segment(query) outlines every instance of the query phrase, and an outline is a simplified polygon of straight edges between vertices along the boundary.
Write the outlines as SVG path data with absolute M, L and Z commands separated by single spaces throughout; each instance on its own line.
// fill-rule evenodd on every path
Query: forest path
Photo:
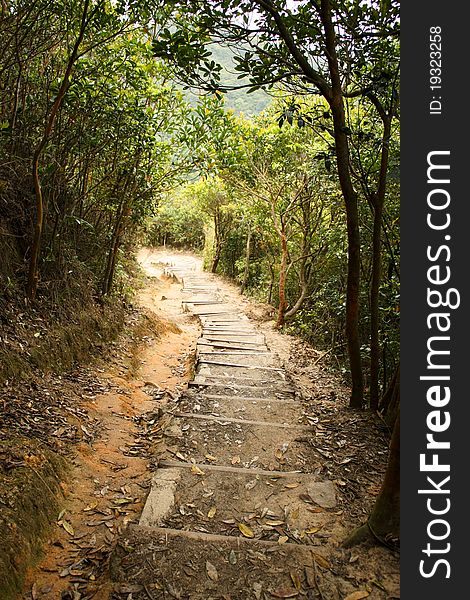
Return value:
M 111 361 L 77 373 L 85 391 L 81 405 L 94 432 L 87 423 L 75 455 L 73 481 L 65 486 L 67 503 L 44 550 L 44 558 L 28 575 L 22 600 L 230 600 L 291 598 L 329 600 L 388 599 L 399 598 L 399 560 L 384 548 L 371 547 L 342 550 L 339 542 L 366 517 L 380 484 L 387 455 L 386 439 L 367 413 L 351 413 L 347 408 L 347 391 L 320 363 L 325 354 L 273 329 L 272 308 L 240 295 L 238 288 L 218 276 L 202 271 L 200 258 L 182 252 L 142 249 L 138 259 L 147 276 L 137 299 L 149 328 L 134 327 L 131 337 L 118 345 Z
M 247 314 L 247 301 L 219 278 L 201 270 L 198 261 L 175 255 L 166 257 L 166 272 L 182 283 L 183 309 L 198 318 L 202 329 L 197 345 L 194 376 L 186 391 L 167 407 L 159 426 L 163 433 L 160 449 L 164 455 L 158 461 L 151 488 L 138 525 L 131 525 L 121 538 L 111 562 L 112 577 L 123 598 L 126 592 L 138 600 L 173 598 L 197 600 L 268 600 L 276 598 L 321 598 L 325 600 L 394 597 L 385 595 L 379 584 L 361 588 L 334 572 L 334 552 L 344 532 L 339 520 L 337 483 L 321 475 L 322 466 L 307 444 L 315 436 L 314 419 L 305 414 L 297 385 L 288 374 L 278 353 L 268 344 L 265 333 Z M 281 335 L 273 332 L 270 339 L 282 354 L 290 342 Z M 169 448 L 172 458 L 164 458 Z

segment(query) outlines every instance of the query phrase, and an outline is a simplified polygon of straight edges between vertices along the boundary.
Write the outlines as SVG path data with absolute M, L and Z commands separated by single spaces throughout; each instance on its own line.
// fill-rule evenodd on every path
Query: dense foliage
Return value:
M 191 245 L 199 251 L 200 243 L 191 244 L 189 237 L 193 231 L 202 231 L 195 224 L 195 216 L 205 224 L 205 263 L 207 268 L 232 278 L 248 293 L 276 307 L 278 324 L 285 325 L 286 330 L 298 334 L 331 354 L 343 372 L 347 374 L 347 352 L 344 335 L 347 252 L 346 231 L 341 193 L 329 156 L 328 139 L 309 126 L 299 127 L 298 122 L 285 120 L 286 107 L 306 100 L 281 97 L 263 114 L 251 121 L 231 116 L 225 126 L 225 160 L 216 162 L 198 182 L 186 184 L 179 194 L 163 204 L 152 230 L 161 232 L 157 242 L 172 240 L 178 245 Z M 387 201 L 382 233 L 385 242 L 381 258 L 383 276 L 380 289 L 380 387 L 383 392 L 392 380 L 398 363 L 399 339 L 399 245 L 398 132 L 395 128 L 390 143 L 392 156 L 389 167 Z M 367 374 L 369 373 L 370 305 L 369 292 L 373 264 L 371 250 L 373 229 L 366 194 L 360 194 L 360 207 L 362 271 L 360 326 L 361 352 Z M 325 113 L 325 106 L 316 99 L 302 114 Z M 371 157 L 375 140 L 371 135 L 369 141 Z M 226 158 L 230 147 L 233 151 L 232 162 Z

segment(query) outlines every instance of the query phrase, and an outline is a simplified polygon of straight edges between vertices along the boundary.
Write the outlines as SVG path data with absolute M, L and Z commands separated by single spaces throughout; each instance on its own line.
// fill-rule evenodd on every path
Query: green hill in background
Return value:
M 243 113 L 248 116 L 259 114 L 269 105 L 271 98 L 268 94 L 261 90 L 248 94 L 246 88 L 232 91 L 225 93 L 225 104 L 226 108 L 231 109 L 236 113 Z M 235 64 L 233 51 L 230 48 L 219 45 L 212 45 L 211 49 L 213 60 L 222 66 L 221 81 L 222 85 L 227 87 L 248 83 L 248 79 L 244 80 L 237 79 L 238 75 L 234 70 Z M 194 101 L 197 96 L 197 92 L 189 92 L 190 101 Z

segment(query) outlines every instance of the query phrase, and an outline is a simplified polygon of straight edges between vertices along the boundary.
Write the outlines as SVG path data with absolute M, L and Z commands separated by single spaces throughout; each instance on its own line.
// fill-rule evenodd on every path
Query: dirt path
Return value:
M 316 417 L 308 416 L 299 393 L 300 387 L 288 373 L 283 363 L 292 356 L 292 340 L 274 332 L 268 324 L 261 328 L 247 314 L 255 315 L 260 308 L 242 297 L 235 289 L 218 278 L 200 271 L 197 264 L 167 256 L 168 270 L 183 282 L 183 304 L 186 310 L 198 317 L 202 325 L 202 332 L 197 344 L 197 362 L 194 377 L 185 393 L 170 404 L 161 421 L 160 454 L 151 489 L 138 525 L 130 527 L 121 538 L 112 560 L 112 574 L 116 585 L 114 598 L 124 598 L 126 593 L 139 600 L 144 598 L 225 599 L 321 598 L 325 600 L 398 597 L 396 558 L 390 558 L 390 572 L 383 568 L 384 550 L 372 548 L 346 552 L 338 546 L 351 526 L 344 523 L 340 489 L 344 481 L 330 478 L 322 473 L 325 461 L 321 451 L 323 433 Z M 339 459 L 338 463 L 348 464 L 351 459 Z M 317 436 L 316 445 L 308 443 Z
M 347 412 L 346 391 L 318 364 L 323 355 L 272 329 L 268 307 L 243 298 L 235 287 L 202 270 L 198 258 L 180 253 L 142 250 L 138 258 L 149 279 L 139 295 L 140 303 L 159 324 L 159 335 L 142 331 L 139 346 L 127 350 L 99 374 L 106 391 L 89 402 L 90 414 L 102 424 L 103 435 L 92 443 L 83 440 L 76 460 L 75 481 L 70 490 L 67 508 L 38 568 L 29 576 L 24 600 L 69 600 L 251 599 L 300 598 L 329 600 L 390 599 L 399 597 L 398 558 L 385 548 L 367 547 L 344 551 L 339 545 L 349 530 L 363 520 L 378 489 L 386 460 L 384 437 L 369 416 Z M 197 364 L 193 373 L 193 357 L 197 350 Z
M 78 375 L 83 386 L 81 408 L 96 431 L 95 435 L 79 420 L 74 424 L 82 439 L 73 458 L 74 469 L 71 481 L 63 484 L 66 500 L 66 510 L 57 518 L 58 524 L 44 550 L 44 558 L 28 575 L 25 586 L 24 600 L 81 600 L 92 597 L 98 600 L 109 600 L 113 587 L 107 576 L 107 563 L 116 539 L 129 523 L 138 521 L 148 492 L 151 475 L 150 464 L 155 451 L 145 436 L 147 424 L 146 415 L 152 415 L 185 388 L 192 372 L 195 344 L 199 331 L 199 324 L 181 309 L 181 286 L 173 279 L 163 275 L 163 269 L 148 251 L 142 250 L 139 259 L 147 275 L 145 284 L 138 294 L 138 303 L 145 318 L 129 324 L 132 337 L 116 347 L 113 359 L 92 369 L 83 369 Z

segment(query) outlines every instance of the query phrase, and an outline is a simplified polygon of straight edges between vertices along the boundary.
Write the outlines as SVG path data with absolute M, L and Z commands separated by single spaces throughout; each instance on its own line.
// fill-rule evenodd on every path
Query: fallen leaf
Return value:
M 206 454 L 205 457 L 207 460 L 212 461 L 217 461 L 217 458 L 214 456 L 210 454 Z
M 215 515 L 217 511 L 216 507 L 214 506 L 212 506 L 209 510 L 207 516 L 208 518 L 212 519 Z
M 283 525 L 284 523 L 284 521 L 282 520 L 266 520 L 266 524 L 274 527 L 277 526 Z
M 205 475 L 205 472 L 200 469 L 200 468 L 195 465 L 194 464 L 191 468 L 191 472 L 194 474 L 199 475 Z
M 239 464 L 241 459 L 240 460 L 240 456 L 233 456 L 231 460 L 231 463 L 232 465 Z
M 345 596 L 344 600 L 361 600 L 369 596 L 369 592 L 363 590 L 361 591 L 357 591 L 350 594 L 346 597 Z
M 113 504 L 122 505 L 133 503 L 135 502 L 135 499 L 133 498 L 118 498 L 113 500 Z
M 307 503 L 311 503 L 313 502 L 311 497 L 307 494 L 303 493 L 299 495 L 299 498 L 303 501 Z
M 86 512 L 93 511 L 96 507 L 97 509 L 98 504 L 99 503 L 95 502 L 93 503 L 88 505 L 82 510 Z
M 290 571 L 290 576 L 296 590 L 300 591 L 301 587 L 301 581 L 299 576 L 297 572 L 293 571 Z
M 299 595 L 299 591 L 291 588 L 280 588 L 277 590 L 269 593 L 273 596 L 277 598 L 291 598 L 295 597 Z
M 62 520 L 58 522 L 60 524 L 69 535 L 74 536 L 75 534 L 74 530 L 72 526 L 68 521 Z
M 288 536 L 283 535 L 278 538 L 278 544 L 282 545 L 288 541 Z
M 309 534 L 313 534 L 319 531 L 321 529 L 318 527 L 313 527 L 315 528 L 310 528 L 306 530 L 305 529 L 305 533 Z
M 320 566 L 326 569 L 330 569 L 331 567 L 329 562 L 324 557 L 319 554 L 312 552 L 312 556 L 315 562 Z
M 294 483 L 289 483 L 285 485 L 285 488 L 289 489 L 293 489 L 298 487 L 301 484 L 297 482 L 292 482 Z
M 324 509 L 320 507 L 312 507 L 308 506 L 310 507 L 306 507 L 306 509 L 313 513 L 319 513 L 324 512 Z
M 218 581 L 218 573 L 216 568 L 213 564 L 208 561 L 206 561 L 206 568 L 207 574 L 210 579 L 214 581 Z
M 249 538 L 254 538 L 254 532 L 246 525 L 242 523 L 238 523 L 238 527 L 243 536 Z
M 237 562 L 237 558 L 234 550 L 232 549 L 229 554 L 229 562 L 231 565 L 235 565 Z

